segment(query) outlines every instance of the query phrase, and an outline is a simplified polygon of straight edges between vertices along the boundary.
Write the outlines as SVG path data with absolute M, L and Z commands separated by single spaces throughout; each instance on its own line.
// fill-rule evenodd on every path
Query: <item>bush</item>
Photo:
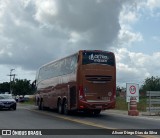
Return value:
M 26 104 L 30 104 L 35 105 L 35 98 L 33 97 L 34 98 L 30 98 L 26 101 L 22 103 Z
M 117 97 L 116 100 L 116 108 L 114 109 L 121 110 L 128 110 L 128 103 L 127 103 L 125 98 L 119 97 Z

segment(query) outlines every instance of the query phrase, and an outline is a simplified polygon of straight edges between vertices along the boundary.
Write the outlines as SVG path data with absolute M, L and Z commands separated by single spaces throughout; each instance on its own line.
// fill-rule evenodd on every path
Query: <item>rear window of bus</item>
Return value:
M 88 51 L 86 52 L 87 51 L 83 52 L 83 56 L 82 63 L 83 65 L 90 64 L 101 64 L 106 65 L 115 66 L 115 61 L 114 54 L 109 52 L 92 52 Z

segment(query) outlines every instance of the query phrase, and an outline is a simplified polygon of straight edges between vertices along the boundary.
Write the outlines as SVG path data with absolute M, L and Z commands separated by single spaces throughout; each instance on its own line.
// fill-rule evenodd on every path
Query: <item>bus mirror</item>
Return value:
M 32 89 L 32 90 L 36 90 L 36 80 L 34 80 L 31 85 Z

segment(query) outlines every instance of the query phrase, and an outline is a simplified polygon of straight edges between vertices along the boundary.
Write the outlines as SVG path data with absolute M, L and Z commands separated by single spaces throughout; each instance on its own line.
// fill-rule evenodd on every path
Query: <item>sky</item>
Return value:
M 53 60 L 61 58 L 74 53 L 81 49 L 92 49 L 110 51 L 114 52 L 116 57 L 117 75 L 117 86 L 126 86 L 126 83 L 136 83 L 142 85 L 145 79 L 152 76 L 160 76 L 160 0 L 15 0 L 17 1 L 9 0 L 0 0 L 0 83 L 9 82 L 11 78 L 8 76 L 13 68 L 12 74 L 16 74 L 16 79 L 25 79 L 33 81 L 35 78 L 37 69 L 42 65 Z

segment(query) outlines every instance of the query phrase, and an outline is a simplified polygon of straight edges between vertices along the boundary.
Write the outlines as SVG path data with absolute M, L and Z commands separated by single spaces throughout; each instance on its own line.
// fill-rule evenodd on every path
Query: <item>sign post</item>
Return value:
M 126 92 L 127 90 L 126 95 L 126 100 L 128 103 L 128 115 L 135 116 L 139 115 L 139 113 L 137 109 L 137 102 L 139 102 L 139 85 L 134 83 L 127 83 L 126 86 Z

